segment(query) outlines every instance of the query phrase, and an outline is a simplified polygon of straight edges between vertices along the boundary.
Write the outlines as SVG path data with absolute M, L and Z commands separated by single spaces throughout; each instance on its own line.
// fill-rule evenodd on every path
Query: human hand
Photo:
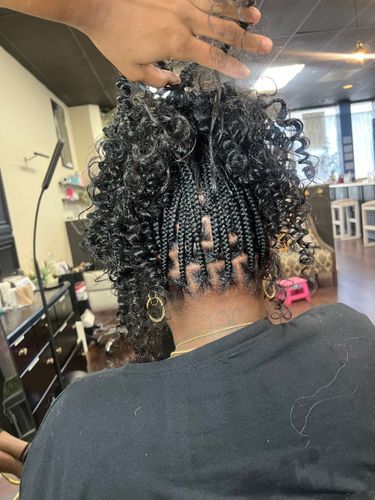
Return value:
M 2 451 L 0 451 L 0 471 L 5 474 L 11 474 L 19 478 L 20 478 L 22 470 L 22 462 L 11 455 Z
M 85 24 L 77 27 L 89 36 L 95 45 L 118 70 L 131 81 L 137 81 L 156 87 L 180 83 L 178 75 L 172 72 L 158 68 L 153 64 L 160 61 L 173 59 L 194 62 L 213 69 L 233 78 L 246 79 L 250 73 L 248 68 L 236 59 L 226 54 L 221 50 L 200 39 L 202 37 L 220 41 L 237 48 L 253 53 L 266 54 L 272 50 L 272 41 L 266 37 L 246 32 L 233 19 L 239 19 L 248 23 L 255 24 L 260 20 L 261 14 L 255 7 L 237 9 L 231 2 L 216 5 L 212 0 L 112 0 L 108 2 L 97 0 L 97 11 L 87 18 Z M 218 14 L 226 18 L 217 17 Z
M 22 465 L 21 458 L 23 452 L 28 444 L 27 442 L 17 438 L 8 433 L 4 431 L 0 430 L 0 472 L 5 473 L 12 474 L 18 477 L 20 477 L 22 469 Z

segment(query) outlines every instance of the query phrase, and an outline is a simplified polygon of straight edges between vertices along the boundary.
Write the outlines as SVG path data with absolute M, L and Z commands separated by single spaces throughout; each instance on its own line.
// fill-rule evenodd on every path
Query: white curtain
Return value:
M 338 155 L 338 162 L 341 166 L 341 157 L 340 153 L 341 153 L 340 147 L 341 137 L 341 131 L 339 115 L 335 114 L 336 115 L 326 115 L 325 118 L 326 140 L 326 144 L 330 155 Z
M 291 113 L 291 116 L 301 119 L 304 123 L 304 134 L 309 138 L 310 142 L 309 152 L 318 158 L 319 162 L 315 180 L 318 183 L 326 182 L 334 175 L 338 176 L 342 171 L 342 157 L 340 143 L 340 127 L 339 112 L 337 107 L 327 107 L 313 110 L 303 110 Z
M 355 169 L 355 175 L 357 179 L 367 177 L 369 172 L 375 171 L 374 150 L 373 125 L 372 123 L 373 114 L 370 110 L 365 112 L 352 112 L 352 120 L 353 142 Z
M 304 129 L 305 135 L 309 138 L 310 142 L 310 151 L 319 156 L 323 152 L 326 141 L 326 128 L 324 112 L 313 112 L 309 113 L 302 113 L 302 120 L 304 124 Z

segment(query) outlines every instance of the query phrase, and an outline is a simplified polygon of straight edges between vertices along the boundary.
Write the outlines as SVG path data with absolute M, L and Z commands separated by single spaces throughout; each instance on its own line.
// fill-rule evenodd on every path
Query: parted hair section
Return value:
M 85 244 L 95 258 L 100 260 L 111 278 L 119 303 L 119 331 L 134 348 L 137 361 L 150 361 L 164 358 L 170 333 L 166 320 L 154 325 L 145 307 L 150 293 L 169 300 L 183 300 L 184 294 L 201 293 L 211 289 L 219 292 L 233 286 L 247 286 L 250 293 L 259 293 L 262 287 L 274 287 L 280 275 L 277 252 L 282 245 L 300 253 L 301 262 L 307 266 L 313 259 L 312 250 L 305 241 L 308 207 L 299 173 L 309 180 L 314 176 L 314 165 L 307 151 L 308 142 L 303 133 L 303 124 L 298 120 L 289 118 L 285 102 L 274 97 L 267 98 L 254 92 L 238 88 L 232 83 L 220 83 L 214 75 L 209 85 L 195 65 L 188 65 L 182 73 L 182 85 L 157 91 L 120 78 L 117 85 L 120 91 L 114 122 L 105 129 L 105 137 L 100 146 L 100 160 L 92 162 L 89 192 L 92 204 Z

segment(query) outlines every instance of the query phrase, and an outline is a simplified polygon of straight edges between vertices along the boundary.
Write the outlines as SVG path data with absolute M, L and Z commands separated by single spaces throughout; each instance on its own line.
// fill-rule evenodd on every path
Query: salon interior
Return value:
M 77 378 L 126 361 L 126 353 L 120 353 L 113 346 L 112 336 L 116 323 L 117 302 L 99 262 L 93 262 L 80 246 L 89 206 L 87 191 L 89 160 L 95 156 L 95 145 L 112 116 L 116 103 L 115 70 L 84 34 L 63 25 L 0 9 L 0 328 L 0 381 L 2 388 L 0 428 L 24 440 L 31 442 L 51 404 L 66 384 Z M 373 0 L 262 0 L 263 17 L 258 30 L 273 38 L 274 50 L 265 58 L 250 57 L 253 85 L 259 92 L 273 92 L 276 87 L 289 106 L 291 116 L 303 120 L 311 151 L 319 160 L 316 179 L 306 187 L 312 212 L 308 237 L 315 248 L 314 287 L 306 281 L 298 256 L 287 248 L 279 251 L 283 277 L 293 281 L 286 298 L 293 317 L 321 304 L 342 302 L 364 313 L 375 323 L 375 6 Z M 19 487 L 0 477 L 0 500 L 14 499 Z M 45 174 L 55 159 L 58 164 L 46 183 Z M 38 215 L 37 204 L 44 184 L 44 188 Z

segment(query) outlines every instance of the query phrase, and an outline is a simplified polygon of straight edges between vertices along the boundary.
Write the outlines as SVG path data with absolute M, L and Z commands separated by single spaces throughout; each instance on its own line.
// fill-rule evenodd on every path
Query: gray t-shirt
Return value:
M 183 356 L 157 362 L 131 365 L 94 374 L 71 384 L 54 403 L 32 444 L 22 478 L 20 500 L 146 500 L 166 499 L 175 500 L 312 499 L 375 498 L 375 327 L 365 316 L 343 305 L 319 307 L 283 325 L 272 326 L 265 319 Z

